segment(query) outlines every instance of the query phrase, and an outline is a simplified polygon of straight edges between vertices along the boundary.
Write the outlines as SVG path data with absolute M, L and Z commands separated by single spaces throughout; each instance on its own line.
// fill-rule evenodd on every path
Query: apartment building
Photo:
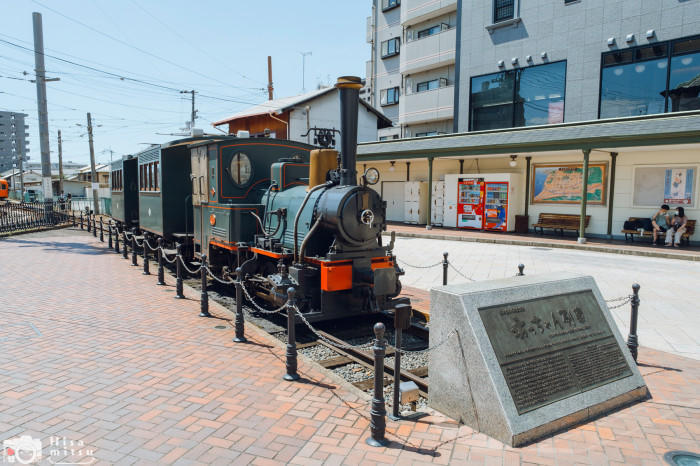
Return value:
M 29 126 L 25 124 L 25 117 L 28 115 L 18 112 L 14 112 L 0 111 L 0 173 L 11 169 L 19 162 L 18 157 L 22 156 L 24 161 L 30 158 L 26 155 L 29 151 L 27 146 L 29 142 L 27 139 L 30 135 L 26 132 Z
M 455 131 L 460 132 L 646 115 L 700 108 L 700 1 L 693 0 L 460 0 L 458 13 L 461 36 L 458 46 L 457 73 L 458 89 Z
M 430 136 L 447 133 L 453 130 L 453 124 L 456 70 L 457 0 L 373 0 L 372 15 L 367 18 L 367 41 L 371 46 L 371 59 L 367 62 L 366 79 L 372 105 L 380 109 L 393 123 L 392 127 L 380 130 L 379 135 L 380 140 Z

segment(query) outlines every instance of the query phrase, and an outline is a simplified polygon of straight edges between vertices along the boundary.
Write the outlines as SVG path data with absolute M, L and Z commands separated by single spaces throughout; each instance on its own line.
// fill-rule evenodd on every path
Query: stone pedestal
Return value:
M 521 276 L 499 280 L 440 287 L 431 290 L 430 346 L 436 346 L 448 337 L 448 342 L 431 352 L 429 364 L 430 378 L 429 405 L 444 414 L 511 446 L 518 446 L 648 396 L 648 390 L 630 354 L 592 277 L 569 273 Z

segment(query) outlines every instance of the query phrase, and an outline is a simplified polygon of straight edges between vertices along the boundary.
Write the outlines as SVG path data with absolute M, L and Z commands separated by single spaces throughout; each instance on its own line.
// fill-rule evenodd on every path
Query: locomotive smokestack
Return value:
M 340 179 L 341 185 L 357 185 L 356 165 L 356 161 L 358 118 L 358 111 L 359 91 L 362 87 L 362 83 L 360 77 L 348 76 L 338 77 L 336 86 L 339 90 L 340 98 L 341 126 L 341 170 Z

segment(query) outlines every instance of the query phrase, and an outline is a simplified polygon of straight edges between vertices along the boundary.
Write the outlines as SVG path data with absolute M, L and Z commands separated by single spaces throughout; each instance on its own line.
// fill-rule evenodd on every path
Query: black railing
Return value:
M 71 223 L 71 218 L 70 207 L 66 201 L 52 201 L 20 202 L 0 201 L 0 233 L 11 233 L 61 225 Z

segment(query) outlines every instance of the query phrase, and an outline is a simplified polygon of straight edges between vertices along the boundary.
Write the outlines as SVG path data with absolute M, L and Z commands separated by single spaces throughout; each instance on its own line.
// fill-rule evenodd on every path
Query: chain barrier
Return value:
M 608 306 L 608 309 L 611 310 L 619 308 L 629 303 L 633 297 L 634 296 L 630 295 L 628 296 L 623 297 L 607 300 L 605 300 L 606 303 L 610 303 L 619 301 L 619 303 L 617 304 L 613 304 Z
M 369 349 L 373 345 L 373 341 L 360 345 L 352 345 L 348 344 L 344 345 L 339 344 L 327 338 L 321 334 L 313 327 L 299 310 L 296 306 L 293 307 L 296 313 L 313 334 L 325 343 L 338 348 L 343 349 Z
M 443 264 L 442 260 L 434 264 L 426 266 L 420 266 L 412 265 L 402 260 L 397 258 L 397 261 L 408 267 L 412 268 L 421 269 L 425 269 L 432 268 Z
M 241 283 L 241 287 L 244 294 L 248 301 L 252 303 L 255 309 L 259 312 L 263 314 L 274 314 L 279 313 L 287 308 L 287 301 L 280 307 L 276 309 L 272 310 L 267 310 L 258 305 L 253 299 L 249 293 L 247 289 L 243 283 Z
M 156 252 L 160 247 L 158 246 L 154 247 L 149 243 L 147 239 L 144 238 L 144 243 L 151 251 Z
M 457 334 L 457 330 L 453 328 L 449 333 L 444 340 L 433 346 L 422 350 L 408 350 L 397 348 L 396 346 L 389 343 L 387 345 L 391 347 L 402 354 L 415 354 L 426 353 L 436 349 L 444 345 L 450 340 L 453 335 Z
M 164 261 L 169 264 L 175 264 L 178 259 L 178 257 L 179 256 L 175 255 L 172 260 L 168 259 L 164 249 L 162 247 L 161 250 L 163 250 L 163 254 L 162 256 Z
M 144 247 L 144 243 L 145 239 L 143 239 L 139 244 L 139 241 L 136 237 L 135 239 L 135 243 L 137 247 L 142 248 Z
M 179 257 L 183 267 L 189 274 L 194 275 L 198 273 L 201 269 L 202 265 L 200 263 L 200 265 L 197 269 L 193 271 L 188 268 L 182 256 L 176 256 Z
M 468 280 L 472 282 L 476 281 L 472 278 L 467 276 L 456 268 L 452 263 L 448 261 L 448 263 L 449 267 L 459 275 Z
M 213 274 L 211 270 L 207 265 L 205 269 L 210 277 L 217 281 L 217 282 L 228 285 L 235 284 L 235 280 L 230 280 L 230 279 L 227 281 L 222 278 L 220 278 Z

